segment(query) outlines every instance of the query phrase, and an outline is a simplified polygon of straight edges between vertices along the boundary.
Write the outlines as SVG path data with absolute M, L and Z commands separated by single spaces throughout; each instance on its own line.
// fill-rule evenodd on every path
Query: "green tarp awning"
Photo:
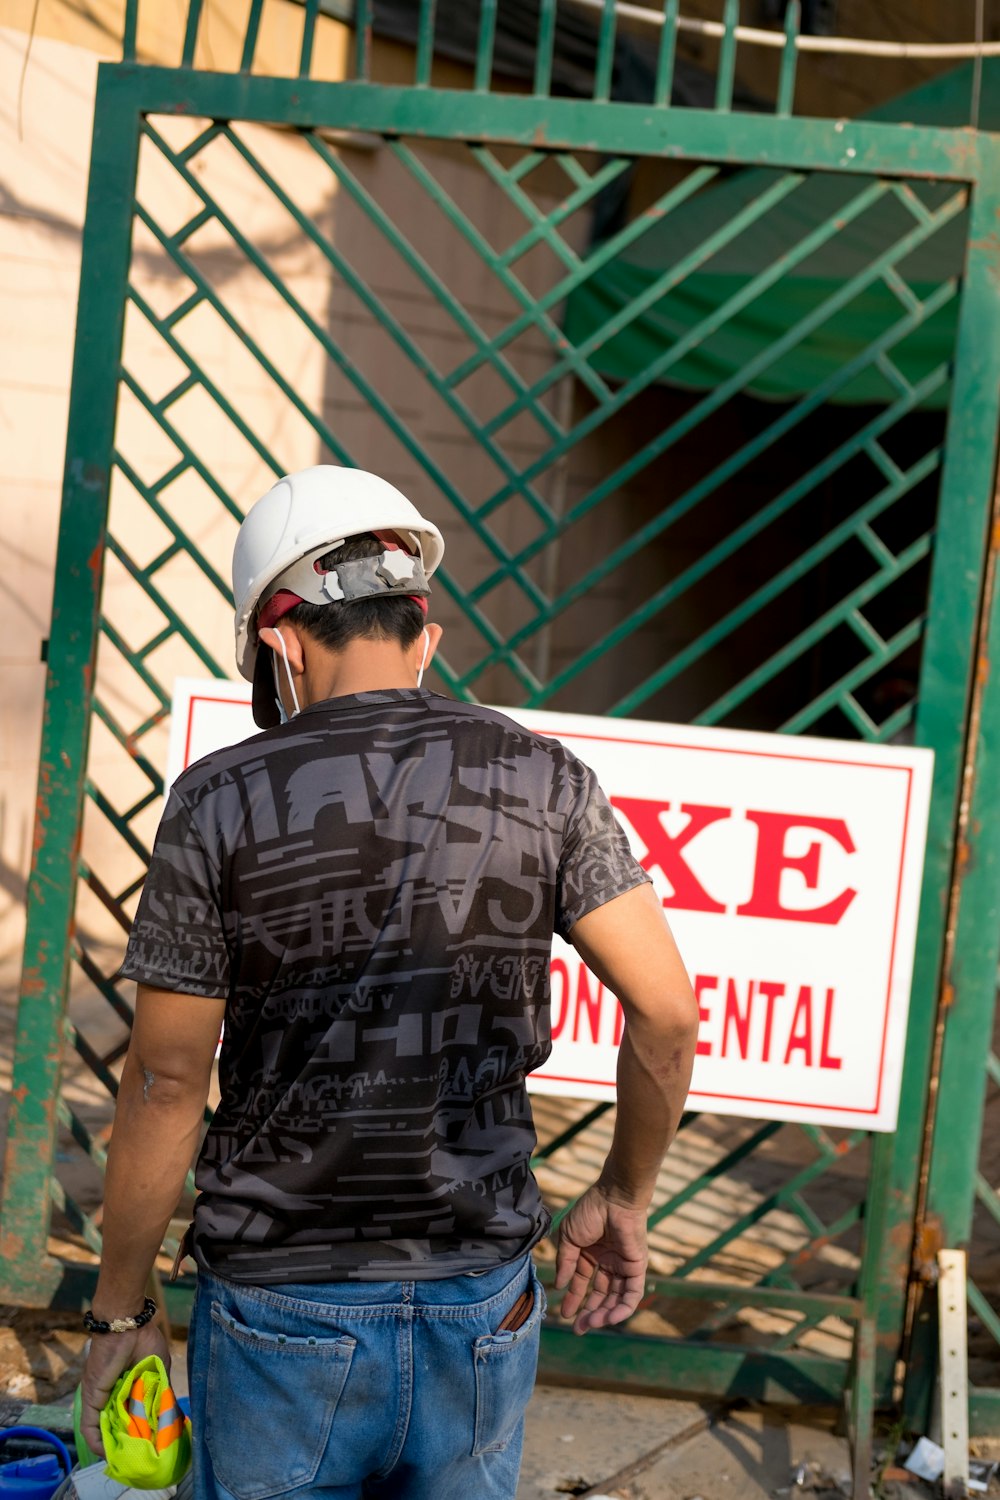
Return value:
M 606 377 L 627 382 L 660 362 L 657 380 L 692 389 L 715 388 L 756 361 L 759 367 L 744 389 L 760 398 L 789 399 L 830 382 L 829 400 L 845 404 L 882 403 L 899 394 L 890 370 L 862 357 L 872 345 L 909 315 L 908 329 L 889 351 L 892 362 L 909 383 L 930 382 L 925 405 L 945 405 L 948 386 L 932 377 L 952 356 L 958 300 L 948 292 L 963 269 L 966 220 L 955 184 L 911 183 L 866 201 L 875 179 L 816 172 L 799 180 L 775 169 L 747 169 L 715 181 L 661 219 L 569 296 L 564 329 L 577 347 L 593 339 L 589 362 Z M 865 118 L 959 127 L 969 120 L 973 68 L 969 63 L 873 111 Z M 1000 59 L 987 59 L 983 66 L 980 120 L 983 129 L 1000 129 Z M 769 192 L 779 200 L 707 258 L 702 247 Z M 601 329 L 644 293 L 652 304 L 610 338 L 602 338 Z M 929 237 L 920 228 L 920 205 L 934 213 L 956 205 Z M 926 314 L 913 307 L 910 292 L 922 303 L 933 297 L 940 306 Z M 798 251 L 817 230 L 824 241 L 800 259 Z M 892 262 L 903 284 L 889 285 L 880 272 Z M 791 332 L 806 318 L 814 324 L 800 338 Z M 787 347 L 774 359 L 775 346 L 787 335 Z M 864 366 L 851 374 L 852 360 Z

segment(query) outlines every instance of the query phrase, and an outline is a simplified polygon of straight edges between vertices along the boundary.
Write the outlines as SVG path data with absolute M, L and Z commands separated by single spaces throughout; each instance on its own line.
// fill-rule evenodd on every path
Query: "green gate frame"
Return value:
M 838 1313 L 857 1325 L 854 1371 L 821 1355 L 610 1333 L 581 1346 L 562 1328 L 546 1329 L 543 1364 L 550 1371 L 719 1396 L 838 1401 L 853 1384 L 859 1420 L 868 1419 L 875 1401 L 890 1401 L 905 1319 L 914 1227 L 925 1162 L 926 1111 L 939 1010 L 960 989 L 968 1013 L 991 1015 L 998 929 L 996 822 L 1000 807 L 990 736 L 1000 730 L 1000 693 L 993 677 L 977 697 L 973 692 L 980 635 L 994 653 L 1000 638 L 1000 603 L 986 586 L 992 556 L 995 441 L 1000 407 L 1000 138 L 970 131 L 791 117 L 795 35 L 785 50 L 776 116 L 729 114 L 733 38 L 723 39 L 717 110 L 695 111 L 667 106 L 674 34 L 665 26 L 655 107 L 611 102 L 609 91 L 615 5 L 605 2 L 594 100 L 550 98 L 543 56 L 533 97 L 489 93 L 492 2 L 483 4 L 483 40 L 474 93 L 430 85 L 432 5 L 423 4 L 415 86 L 389 87 L 367 82 L 369 42 L 364 5 L 359 7 L 357 79 L 338 83 L 250 75 L 261 1 L 253 0 L 243 72 L 229 76 L 193 70 L 197 14 L 181 69 L 103 63 L 99 75 L 46 695 L 27 931 L 0 1225 L 0 1298 L 25 1305 L 80 1301 L 92 1273 L 52 1259 L 48 1244 L 68 988 L 110 485 L 139 143 L 146 116 L 167 114 L 456 141 L 635 156 L 967 184 L 971 213 L 917 720 L 917 742 L 936 751 L 936 769 L 899 1130 L 874 1139 L 862 1270 L 855 1297 L 820 1296 L 778 1287 L 732 1288 L 744 1306 L 795 1308 L 806 1316 Z M 725 1297 L 725 1285 L 682 1282 L 662 1285 L 684 1296 Z M 945 944 L 952 909 L 961 911 L 957 940 Z M 969 1196 L 975 1168 L 966 1163 L 959 1191 Z M 318 6 L 310 0 L 305 19 L 309 46 Z M 961 875 L 961 906 L 952 901 L 955 868 Z M 134 55 L 134 6 L 125 51 Z M 962 818 L 972 794 L 974 817 Z

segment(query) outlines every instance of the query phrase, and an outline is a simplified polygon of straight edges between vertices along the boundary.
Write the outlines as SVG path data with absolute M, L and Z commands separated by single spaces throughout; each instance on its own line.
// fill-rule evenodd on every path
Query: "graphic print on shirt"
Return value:
M 538 1240 L 549 1225 L 529 1164 L 535 1137 L 524 1079 L 550 1051 L 549 956 L 553 929 L 565 936 L 581 915 L 646 880 L 592 772 L 558 742 L 524 730 L 499 713 L 418 690 L 386 690 L 327 700 L 287 724 L 202 760 L 185 772 L 169 794 L 122 973 L 156 988 L 227 999 L 220 1073 L 221 1101 L 197 1165 L 196 1252 L 201 1263 L 232 1279 L 257 1282 L 438 1277 L 484 1268 L 514 1258 Z

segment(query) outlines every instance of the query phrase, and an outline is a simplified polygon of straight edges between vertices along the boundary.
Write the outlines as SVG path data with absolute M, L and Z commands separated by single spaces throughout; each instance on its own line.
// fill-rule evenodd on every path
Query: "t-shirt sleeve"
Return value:
M 190 810 L 175 788 L 171 790 L 157 834 L 147 875 L 120 972 L 122 976 L 161 989 L 210 998 L 227 998 L 230 986 L 230 957 L 224 929 L 219 860 L 210 854 Z
M 629 890 L 651 880 L 632 853 L 628 840 L 592 770 L 574 757 L 567 757 L 566 774 L 572 801 L 566 825 L 557 878 L 556 932 L 566 939 L 572 927 L 582 916 Z

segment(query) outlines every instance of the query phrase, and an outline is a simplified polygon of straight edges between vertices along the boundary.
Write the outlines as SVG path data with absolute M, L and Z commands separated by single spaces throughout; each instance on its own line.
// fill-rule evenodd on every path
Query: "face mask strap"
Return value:
M 424 650 L 420 666 L 418 670 L 416 682 L 417 689 L 421 687 L 424 672 L 430 648 L 430 640 L 428 631 L 425 629 L 423 633 L 425 643 Z
M 281 631 L 273 627 L 279 641 L 287 679 L 294 708 L 291 717 L 286 711 L 280 695 L 280 690 L 277 691 L 276 702 L 281 723 L 286 723 L 301 712 L 300 706 L 291 672 L 287 649 Z M 276 690 L 278 689 L 277 670 L 276 661 L 272 655 L 272 663 L 274 668 Z

